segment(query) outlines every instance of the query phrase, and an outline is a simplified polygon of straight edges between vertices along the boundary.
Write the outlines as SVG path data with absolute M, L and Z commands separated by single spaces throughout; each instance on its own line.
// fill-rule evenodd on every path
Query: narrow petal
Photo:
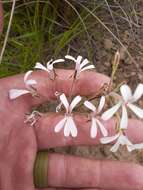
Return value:
M 96 121 L 100 129 L 103 136 L 105 137 L 109 134 L 108 133 L 106 129 L 101 122 L 97 119 L 96 120 Z
M 69 116 L 69 118 L 68 116 L 65 124 L 64 133 L 64 135 L 67 137 L 71 134 L 72 137 L 76 137 L 77 135 L 77 129 L 72 117 Z
M 131 152 L 132 151 L 132 147 L 133 145 L 129 139 L 124 135 L 120 135 L 119 140 L 121 145 L 126 145 L 128 151 Z
M 129 141 L 129 139 L 124 135 L 120 135 L 119 140 L 121 145 L 132 145 L 131 141 Z
M 139 143 L 141 144 L 135 144 L 130 147 L 131 151 L 134 150 L 136 150 L 143 149 L 143 143 Z
M 126 103 L 129 99 L 133 98 L 132 97 L 132 93 L 130 87 L 127 85 L 125 84 L 121 86 L 120 89 L 120 90 L 122 97 Z
M 107 120 L 111 118 L 120 107 L 122 103 L 123 102 L 120 102 L 118 103 L 111 108 L 104 112 L 101 117 L 103 120 Z
M 143 84 L 140 83 L 140 85 L 139 83 L 133 95 L 133 101 L 135 102 L 140 99 L 143 94 Z
M 127 129 L 128 123 L 128 116 L 126 107 L 123 105 L 122 108 L 122 114 L 120 122 L 120 128 L 123 129 Z
M 58 59 L 54 61 L 51 63 L 53 64 L 61 62 L 64 62 L 66 60 L 62 59 Z
M 69 107 L 70 112 L 72 112 L 72 111 L 75 107 L 81 100 L 81 96 L 76 96 L 72 101 Z
M 113 152 L 117 152 L 118 149 L 120 145 L 120 143 L 118 139 L 117 142 L 111 147 L 110 151 Z
M 60 131 L 64 126 L 66 121 L 66 117 L 65 117 L 57 123 L 54 130 L 56 133 Z
M 52 64 L 47 64 L 47 71 L 50 73 L 53 69 L 53 64 L 51 63 Z
M 28 80 L 29 74 L 30 76 L 33 71 L 30 70 L 27 72 L 26 73 L 24 76 L 24 82 L 26 82 L 27 78 Z
M 80 65 L 80 69 L 81 69 L 90 62 L 89 61 L 88 59 L 84 59 L 82 63 Z
M 68 112 L 69 106 L 68 100 L 67 99 L 64 93 L 61 95 L 60 96 L 60 100 L 64 106 L 67 112 Z
M 102 110 L 105 104 L 105 96 L 102 96 L 100 99 L 99 105 L 98 108 L 98 112 L 99 114 Z
M 97 135 L 97 127 L 96 120 L 93 116 L 91 123 L 91 127 L 90 134 L 91 138 L 95 138 Z
M 38 84 L 37 83 L 35 80 L 31 79 L 29 80 L 27 80 L 26 83 L 27 86 Z
M 72 117 L 69 117 L 69 122 L 70 132 L 72 136 L 72 137 L 76 137 L 78 132 L 77 133 L 77 128 L 75 123 Z
M 46 65 L 48 73 L 49 72 L 52 70 L 53 70 L 53 59 L 50 59 L 47 63 Z
M 47 72 L 48 71 L 46 67 L 41 64 L 42 63 L 37 62 L 34 68 L 37 69 L 43 70 Z
M 128 103 L 128 107 L 140 118 L 143 119 L 143 109 L 142 109 L 137 106 L 130 103 Z
M 104 137 L 100 139 L 100 142 L 103 144 L 107 144 L 112 142 L 116 140 L 120 135 L 119 133 L 115 135 L 110 137 Z
M 77 57 L 75 70 L 80 71 L 80 65 L 83 57 L 79 55 L 78 57 Z
M 22 90 L 16 89 L 13 89 L 9 90 L 9 97 L 10 99 L 14 99 L 22 95 L 30 93 L 28 90 Z
M 64 130 L 64 135 L 65 137 L 69 137 L 70 135 L 70 122 L 68 116 L 67 119 L 65 123 Z
M 87 66 L 81 69 L 81 72 L 86 70 L 93 69 L 96 67 L 94 65 L 90 65 L 88 66 Z
M 73 56 L 67 55 L 66 54 L 65 58 L 73 61 L 76 62 L 76 60 Z
M 91 102 L 87 101 L 85 101 L 84 104 L 87 108 L 94 112 L 96 112 L 96 108 Z

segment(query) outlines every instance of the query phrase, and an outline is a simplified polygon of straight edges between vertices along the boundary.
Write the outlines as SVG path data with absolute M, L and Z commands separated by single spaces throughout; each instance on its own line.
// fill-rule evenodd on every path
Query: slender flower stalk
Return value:
M 40 63 L 38 62 L 36 63 L 35 68 L 38 69 L 43 70 L 49 73 L 49 76 L 51 80 L 54 80 L 56 76 L 56 74 L 54 68 L 54 64 L 66 61 L 63 59 L 58 59 L 53 61 L 52 58 L 49 62 L 48 60 L 46 67 Z
M 76 137 L 78 132 L 77 129 L 76 125 L 73 118 L 72 112 L 76 105 L 81 101 L 81 97 L 80 96 L 76 96 L 72 101 L 70 105 L 64 93 L 60 95 L 60 100 L 65 108 L 66 112 L 64 118 L 58 122 L 56 126 L 55 127 L 55 131 L 56 133 L 60 132 L 63 127 L 64 129 L 64 133 L 65 137 L 67 137 L 71 135 L 72 137 Z
M 128 123 L 128 117 L 127 108 L 128 108 L 136 114 L 139 118 L 143 119 L 143 109 L 142 109 L 137 106 L 132 103 L 134 103 L 140 99 L 140 98 L 143 94 L 143 84 L 139 84 L 136 89 L 133 95 L 132 94 L 131 90 L 128 85 L 125 85 L 125 84 L 120 87 L 121 96 L 117 95 L 119 94 L 114 93 L 114 97 L 118 97 L 119 101 L 118 103 L 111 108 L 104 112 L 101 117 L 103 120 L 107 120 L 111 118 L 118 110 L 121 106 L 122 110 L 122 111 L 120 123 L 120 129 L 127 129 Z
M 36 81 L 32 79 L 28 79 L 31 74 L 33 71 L 32 72 L 31 70 L 27 72 L 24 77 L 25 89 L 13 89 L 9 90 L 9 98 L 11 99 L 15 99 L 19 97 L 20 96 L 27 94 L 29 94 L 29 93 L 33 96 L 37 95 L 37 93 L 36 89 L 32 86 L 37 84 L 37 83 Z
M 116 140 L 117 140 L 115 144 L 111 147 L 110 151 L 112 152 L 116 152 L 118 149 L 120 145 L 124 145 L 126 146 L 128 151 L 131 152 L 133 150 L 133 146 L 134 146 L 131 142 L 127 137 L 127 136 L 124 135 L 122 131 L 120 131 L 120 132 L 113 136 L 108 137 L 104 137 L 100 139 L 100 141 L 102 144 L 106 144 L 114 142 Z
M 101 112 L 105 104 L 105 97 L 103 96 L 101 97 L 97 110 L 96 108 L 91 102 L 87 101 L 84 102 L 84 105 L 93 112 L 90 114 L 91 118 L 91 127 L 90 134 L 91 138 L 95 138 L 97 135 L 97 130 L 98 126 L 101 132 L 104 137 L 108 135 L 108 133 L 106 129 L 99 119 L 98 120 L 98 116 Z

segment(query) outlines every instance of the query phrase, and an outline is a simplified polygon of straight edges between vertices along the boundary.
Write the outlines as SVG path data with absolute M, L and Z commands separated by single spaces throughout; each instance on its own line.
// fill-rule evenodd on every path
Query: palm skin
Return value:
M 12 190 L 33 190 L 35 189 L 33 181 L 33 167 L 37 151 L 53 147 L 57 147 L 71 145 L 85 145 L 83 144 L 91 145 L 99 143 L 100 134 L 95 141 L 89 137 L 89 131 L 90 123 L 87 122 L 87 117 L 79 114 L 75 114 L 75 120 L 78 126 L 79 134 L 77 138 L 65 138 L 62 132 L 55 134 L 53 129 L 57 122 L 61 119 L 62 115 L 53 113 L 43 114 L 37 123 L 35 127 L 29 127 L 29 125 L 24 123 L 25 114 L 31 112 L 32 107 L 48 100 L 48 101 L 55 98 L 55 91 L 64 92 L 68 95 L 70 87 L 72 82 L 70 77 L 73 72 L 72 70 L 57 70 L 58 78 L 54 82 L 48 79 L 47 73 L 41 71 L 32 73 L 32 76 L 38 83 L 36 87 L 40 98 L 34 98 L 30 95 L 25 95 L 20 97 L 15 100 L 10 100 L 8 96 L 8 91 L 13 88 L 17 88 L 21 89 L 25 88 L 23 81 L 23 75 L 19 75 L 11 77 L 0 79 L 0 128 L 0 189 L 5 190 L 11 189 Z M 113 190 L 111 189 L 117 190 L 121 189 L 140 190 L 143 188 L 143 170 L 141 166 L 135 164 L 106 161 L 98 161 L 86 159 L 78 157 L 68 156 L 57 154 L 49 154 L 48 181 L 49 187 L 82 188 L 92 188 L 106 190 L 106 189 Z M 93 72 L 86 72 L 82 74 L 77 82 L 73 91 L 74 95 L 80 94 L 81 95 L 94 95 L 104 83 L 109 82 L 109 78 L 103 75 Z M 137 142 L 143 139 L 142 128 L 143 126 L 141 121 L 133 120 L 129 122 L 130 128 L 129 135 L 133 142 Z M 113 130 L 115 122 L 110 120 L 106 125 L 111 136 L 116 132 Z M 135 125 L 139 127 L 135 131 Z

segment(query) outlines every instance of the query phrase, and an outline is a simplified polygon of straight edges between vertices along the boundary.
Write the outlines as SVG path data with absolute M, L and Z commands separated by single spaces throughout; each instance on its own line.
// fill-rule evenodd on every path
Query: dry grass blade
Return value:
M 4 43 L 1 51 L 0 58 L 0 64 L 1 64 L 3 57 L 6 46 L 8 39 L 8 38 L 10 31 L 11 26 L 14 13 L 15 5 L 16 4 L 16 0 L 13 0 L 12 9 L 11 8 L 11 13 L 8 26 L 6 34 L 4 41 Z

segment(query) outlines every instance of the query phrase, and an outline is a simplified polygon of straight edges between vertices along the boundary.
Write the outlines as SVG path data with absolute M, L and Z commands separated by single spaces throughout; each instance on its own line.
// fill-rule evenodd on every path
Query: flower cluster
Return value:
M 126 134 L 126 130 L 128 129 L 128 109 L 134 113 L 138 117 L 143 120 L 143 109 L 139 108 L 135 103 L 142 97 L 143 93 L 143 84 L 138 84 L 133 95 L 130 88 L 127 84 L 123 84 L 120 88 L 120 94 L 113 92 L 109 92 L 106 96 L 101 94 L 98 106 L 87 100 L 82 103 L 90 111 L 89 115 L 90 127 L 90 137 L 94 139 L 96 138 L 98 133 L 102 134 L 103 137 L 99 140 L 102 144 L 106 144 L 116 142 L 111 148 L 111 152 L 116 152 L 120 145 L 125 145 L 128 151 L 131 151 L 137 149 L 143 148 L 143 143 L 137 144 L 133 144 L 128 138 Z M 61 107 L 65 107 L 65 111 L 62 118 L 56 125 L 53 131 L 58 134 L 63 128 L 64 136 L 69 137 L 70 135 L 75 138 L 78 134 L 78 128 L 75 116 L 73 112 L 74 108 L 82 101 L 82 97 L 78 95 L 74 97 L 72 101 L 68 101 L 68 99 L 64 93 L 58 91 L 58 98 L 60 102 L 57 107 L 56 112 L 60 112 Z M 47 72 L 48 76 L 50 80 L 55 80 L 57 76 L 54 67 L 55 64 L 64 62 L 65 60 L 69 60 L 75 62 L 75 67 L 73 75 L 73 80 L 80 80 L 80 73 L 86 70 L 95 69 L 94 65 L 89 65 L 89 61 L 81 56 L 75 58 L 67 54 L 64 59 L 50 60 L 45 66 L 38 62 L 37 62 L 34 69 L 39 69 Z M 33 71 L 28 71 L 24 77 L 24 83 L 25 87 L 22 89 L 11 89 L 9 92 L 9 98 L 12 100 L 17 98 L 23 95 L 30 94 L 33 96 L 39 95 L 36 88 L 37 82 L 33 79 L 29 79 Z M 114 136 L 109 136 L 108 131 L 105 125 L 106 121 L 111 119 L 116 114 L 118 114 L 118 118 L 120 118 L 118 125 L 117 132 Z M 37 120 L 37 116 L 40 116 L 40 112 L 35 111 L 30 114 L 24 123 L 31 122 L 31 126 L 34 126 Z M 106 102 L 111 96 L 114 101 L 115 105 L 108 109 Z

